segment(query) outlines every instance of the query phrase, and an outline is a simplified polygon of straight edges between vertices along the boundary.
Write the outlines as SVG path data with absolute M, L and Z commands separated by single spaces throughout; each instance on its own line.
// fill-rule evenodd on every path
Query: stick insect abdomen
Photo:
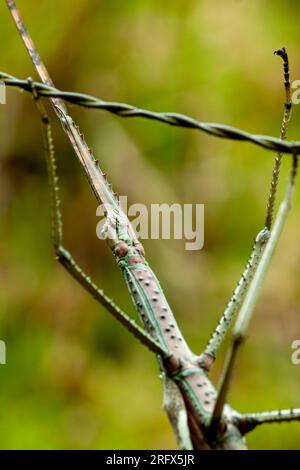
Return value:
M 220 427 L 215 432 L 211 433 L 210 425 L 213 412 L 216 402 L 217 392 L 209 378 L 206 371 L 200 367 L 189 364 L 185 364 L 183 367 L 174 372 L 171 376 L 178 386 L 180 390 L 188 412 L 189 424 L 194 447 L 198 449 L 226 449 L 242 450 L 246 449 L 245 441 L 238 427 L 237 413 L 227 405 L 224 409 L 222 416 L 222 421 Z
M 146 330 L 158 341 L 166 348 L 176 356 L 190 360 L 192 355 L 190 350 L 183 338 L 170 307 L 157 278 L 145 260 L 141 255 L 136 255 L 132 253 L 123 258 L 119 262 L 131 296 Z

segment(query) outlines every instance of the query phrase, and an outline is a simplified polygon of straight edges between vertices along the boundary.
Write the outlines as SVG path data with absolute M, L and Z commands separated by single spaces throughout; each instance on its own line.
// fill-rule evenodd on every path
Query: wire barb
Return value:
M 62 91 L 52 86 L 38 82 L 34 82 L 35 88 L 40 97 L 53 98 L 63 100 L 72 104 L 89 108 L 104 110 L 123 118 L 131 118 L 138 117 L 161 122 L 168 125 L 197 130 L 224 139 L 242 141 L 251 143 L 268 150 L 291 154 L 295 153 L 300 154 L 300 141 L 289 141 L 274 137 L 265 135 L 258 135 L 247 132 L 234 127 L 217 123 L 203 122 L 186 115 L 172 112 L 156 112 L 135 107 L 125 103 L 106 101 L 90 95 L 79 93 Z M 27 80 L 22 80 L 0 71 L 0 79 L 5 85 L 19 88 L 28 92 L 32 91 Z

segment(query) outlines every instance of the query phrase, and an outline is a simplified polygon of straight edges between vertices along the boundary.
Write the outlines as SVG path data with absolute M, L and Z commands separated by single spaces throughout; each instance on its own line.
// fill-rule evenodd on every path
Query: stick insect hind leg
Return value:
M 42 128 L 49 183 L 51 201 L 52 235 L 52 241 L 56 258 L 64 267 L 82 286 L 87 291 L 119 321 L 124 326 L 140 341 L 145 345 L 153 352 L 164 358 L 169 357 L 170 353 L 166 350 L 145 331 L 128 315 L 119 308 L 91 279 L 81 268 L 76 262 L 73 257 L 63 244 L 63 225 L 61 212 L 56 161 L 50 121 L 46 109 L 42 104 L 32 84 L 32 79 L 27 79 L 32 87 L 32 92 L 38 109 L 41 116 Z

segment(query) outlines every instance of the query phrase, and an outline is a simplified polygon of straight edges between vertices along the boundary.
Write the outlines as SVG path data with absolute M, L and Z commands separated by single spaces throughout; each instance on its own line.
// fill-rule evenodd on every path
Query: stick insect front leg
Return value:
M 218 397 L 213 414 L 211 422 L 212 429 L 216 428 L 219 424 L 227 395 L 232 374 L 236 360 L 237 354 L 243 341 L 245 340 L 247 331 L 255 305 L 258 299 L 266 273 L 279 240 L 288 214 L 291 206 L 291 201 L 297 173 L 298 161 L 298 156 L 294 155 L 289 181 L 283 201 L 280 205 L 271 235 L 264 252 L 249 289 L 242 307 L 239 313 L 232 335 L 232 344 L 223 370 Z
M 276 155 L 268 198 L 264 228 L 257 234 L 253 248 L 245 268 L 235 290 L 226 307 L 217 326 L 210 339 L 202 356 L 203 361 L 209 368 L 216 357 L 216 353 L 229 329 L 234 318 L 247 292 L 254 275 L 265 250 L 267 242 L 270 236 L 270 231 L 272 226 L 274 209 L 281 165 L 282 155 L 279 151 Z M 291 110 L 292 106 L 288 56 L 285 48 L 274 51 L 274 53 L 282 58 L 283 62 L 284 77 L 285 97 L 284 109 L 280 132 L 280 137 L 282 140 L 286 139 L 287 130 L 291 115 Z
M 215 359 L 217 351 L 221 344 L 227 332 L 240 304 L 246 293 L 248 287 L 252 279 L 258 264 L 270 235 L 270 232 L 266 227 L 259 232 L 255 240 L 252 252 L 241 277 L 235 290 L 223 313 L 219 322 L 209 341 L 203 354 L 209 357 L 209 359 L 204 362 L 211 362 Z
M 56 258 L 73 277 L 103 306 L 124 326 L 138 339 L 152 351 L 164 358 L 169 357 L 170 353 L 166 350 L 145 331 L 132 319 L 115 304 L 113 300 L 108 297 L 104 293 L 81 268 L 76 262 L 73 257 L 63 244 L 63 229 L 62 216 L 60 208 L 60 202 L 56 162 L 50 122 L 45 107 L 38 101 L 38 97 L 33 88 L 33 94 L 39 111 L 41 115 L 43 137 L 47 166 L 51 200 L 52 222 L 52 240 Z M 32 83 L 31 78 L 28 82 Z
M 241 301 L 245 298 L 234 329 L 232 346 L 226 360 L 220 383 L 218 396 L 212 416 L 210 426 L 210 432 L 216 432 L 219 427 L 228 390 L 238 351 L 245 338 L 246 331 L 268 266 L 276 246 L 289 210 L 296 176 L 298 159 L 296 155 L 293 156 L 293 163 L 290 178 L 284 199 L 280 206 L 274 227 L 271 234 L 271 229 L 277 189 L 282 155 L 277 153 L 273 170 L 267 206 L 264 230 L 257 237 L 252 255 L 241 280 L 223 315 L 216 331 L 213 335 L 205 351 L 209 357 L 215 358 L 216 351 L 225 335 Z M 284 81 L 286 97 L 280 135 L 281 139 L 285 139 L 287 130 L 291 115 L 291 98 L 289 72 L 288 57 L 285 48 L 281 48 L 274 53 L 282 57 L 284 66 Z M 251 267 L 251 258 L 255 260 Z

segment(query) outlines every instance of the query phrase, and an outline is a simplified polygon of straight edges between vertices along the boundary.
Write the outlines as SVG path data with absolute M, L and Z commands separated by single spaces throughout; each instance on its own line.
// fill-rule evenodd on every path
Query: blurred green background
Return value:
M 168 421 L 162 410 L 162 392 L 155 358 L 123 329 L 55 262 L 50 242 L 50 219 L 47 180 L 38 115 L 30 95 L 8 88 L 6 105 L 0 105 L 0 338 L 7 343 L 7 365 L 0 366 L 0 447 L 7 449 L 93 449 L 160 449 L 176 447 Z M 119 0 L 18 0 L 18 4 L 28 28 L 58 88 L 94 94 L 104 99 L 122 101 L 159 111 L 174 111 L 189 114 L 201 120 L 228 124 L 259 134 L 279 135 L 284 94 L 281 59 L 272 55 L 275 49 L 286 45 L 290 58 L 292 79 L 300 79 L 299 42 L 300 3 L 296 1 L 178 0 L 167 2 L 156 0 L 123 1 Z M 130 203 L 205 203 L 205 247 L 200 251 L 184 251 L 184 241 L 150 240 L 144 243 L 149 261 L 159 278 L 184 333 L 195 353 L 202 350 L 226 303 L 244 266 L 256 233 L 262 226 L 274 154 L 248 144 L 220 140 L 194 131 L 172 128 L 150 121 L 121 119 L 103 112 L 73 108 L 71 112 L 118 193 L 128 195 Z M 299 406 L 300 366 L 291 365 L 291 342 L 300 338 L 300 299 L 299 188 L 297 188 L 291 213 L 249 331 L 249 338 L 240 355 L 229 402 L 241 412 L 261 411 L 274 408 Z M 54 132 L 60 172 L 65 228 L 65 244 L 90 274 L 126 311 L 134 312 L 120 273 L 107 247 L 96 238 L 96 202 L 59 124 L 54 118 Z M 0 3 L 0 69 L 22 78 L 36 75 L 4 2 Z M 249 447 L 257 449 L 300 449 L 300 423 L 266 426 L 248 435 Z M 289 135 L 290 140 L 299 140 L 300 109 L 295 105 Z M 228 338 L 213 369 L 213 379 L 217 380 L 228 343 Z M 282 195 L 291 161 L 288 155 L 284 160 L 280 191 Z

